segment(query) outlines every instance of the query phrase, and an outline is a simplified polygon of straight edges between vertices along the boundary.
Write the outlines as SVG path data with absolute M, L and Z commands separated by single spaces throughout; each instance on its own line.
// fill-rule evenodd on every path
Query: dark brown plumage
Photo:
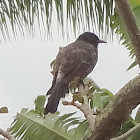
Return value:
M 54 76 L 52 84 L 52 86 L 47 93 L 47 95 L 51 94 L 50 95 L 48 102 L 45 109 L 44 114 L 51 113 L 56 113 L 60 98 L 65 96 L 65 93 L 68 93 L 68 86 L 71 81 L 74 80 L 75 77 L 80 77 L 81 81 L 82 80 L 92 71 L 96 64 L 98 57 L 98 51 L 97 47 L 99 43 L 106 43 L 105 41 L 101 40 L 94 34 L 90 32 L 86 32 L 84 33 L 78 37 L 78 39 L 74 42 L 61 49 L 60 50 L 56 58 L 54 72 Z

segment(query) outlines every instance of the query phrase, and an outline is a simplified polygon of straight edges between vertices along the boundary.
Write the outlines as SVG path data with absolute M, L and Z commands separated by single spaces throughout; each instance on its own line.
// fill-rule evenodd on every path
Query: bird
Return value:
M 104 41 L 99 39 L 94 33 L 90 32 L 85 32 L 79 36 L 75 41 L 65 47 L 61 48 L 58 53 L 55 60 L 55 64 L 53 74 L 53 79 L 51 88 L 48 90 L 47 95 L 49 95 L 48 102 L 44 111 L 44 115 L 49 114 L 47 113 L 52 113 L 52 114 L 56 112 L 59 104 L 60 98 L 65 97 L 65 94 L 69 92 L 69 84 L 74 78 L 79 77 L 81 81 L 82 80 L 90 74 L 95 66 L 97 62 L 98 58 L 98 44 L 101 43 L 107 43 Z

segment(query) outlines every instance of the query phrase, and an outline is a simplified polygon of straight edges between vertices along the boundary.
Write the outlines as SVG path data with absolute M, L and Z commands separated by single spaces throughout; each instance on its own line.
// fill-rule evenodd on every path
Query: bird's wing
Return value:
M 60 49 L 55 61 L 54 76 L 52 87 L 50 89 L 47 93 L 47 95 L 51 94 L 50 99 L 49 97 L 48 103 L 45 109 L 45 114 L 47 114 L 49 112 L 54 113 L 57 109 L 60 98 L 65 96 L 65 92 L 66 94 L 68 91 L 68 85 L 75 77 L 79 77 L 82 79 L 84 78 L 91 72 L 95 65 L 97 61 L 97 48 L 90 44 L 83 41 L 75 41 L 75 42 L 67 46 L 62 49 Z
M 86 42 L 82 41 L 74 41 L 76 42 L 72 43 L 69 45 L 60 50 L 56 58 L 56 75 L 55 79 L 60 79 L 64 77 L 73 71 L 77 69 L 77 73 L 80 68 L 81 70 L 83 66 L 86 66 L 87 73 L 89 74 L 91 71 L 92 68 L 93 70 L 93 62 L 91 61 L 96 61 L 94 62 L 96 65 L 97 59 L 97 49 L 92 45 Z M 89 70 L 90 72 L 88 72 Z M 84 72 L 84 69 L 83 70 Z M 82 70 L 81 71 L 82 73 Z

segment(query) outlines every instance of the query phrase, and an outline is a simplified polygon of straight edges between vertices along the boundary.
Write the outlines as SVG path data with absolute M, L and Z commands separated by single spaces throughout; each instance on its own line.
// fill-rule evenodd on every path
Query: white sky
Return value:
M 59 46 L 65 46 L 70 43 L 76 39 L 74 36 L 70 36 L 69 40 L 64 39 L 56 34 L 51 41 L 47 40 L 41 40 L 38 34 L 34 38 L 30 37 L 24 37 L 26 38 L 19 37 L 15 40 L 6 43 L 0 44 L 0 107 L 7 106 L 9 110 L 9 114 L 0 114 L 0 128 L 6 129 L 10 125 L 13 120 L 13 116 L 23 108 L 30 108 L 30 109 L 34 108 L 33 103 L 34 105 L 34 99 L 39 95 L 44 95 L 50 87 L 51 85 L 52 76 L 50 72 L 50 63 L 55 57 L 58 51 Z M 99 57 L 98 62 L 94 70 L 90 75 L 97 84 L 102 88 L 107 88 L 115 94 L 123 85 L 138 74 L 138 67 L 134 68 L 131 70 L 126 72 L 126 70 L 132 61 L 128 56 L 128 51 L 122 46 L 120 46 L 117 39 L 114 39 L 113 42 L 108 42 L 107 44 L 103 44 L 99 45 Z M 75 107 L 63 107 L 62 105 L 58 108 L 62 113 L 69 112 L 73 112 Z M 79 113 L 80 117 L 82 115 Z

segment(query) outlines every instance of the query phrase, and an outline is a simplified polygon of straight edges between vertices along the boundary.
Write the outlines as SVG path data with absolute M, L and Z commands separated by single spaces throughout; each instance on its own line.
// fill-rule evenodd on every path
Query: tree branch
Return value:
M 107 140 L 111 138 L 111 136 L 115 130 L 126 118 L 132 111 L 140 102 L 140 76 L 138 76 L 132 80 L 125 85 L 115 96 L 115 97 L 110 103 L 103 111 L 101 115 L 97 116 L 96 121 L 92 134 L 91 139 L 98 140 Z M 135 17 L 134 16 L 131 10 L 127 0 L 115 0 L 115 2 L 124 22 L 127 29 L 128 34 L 133 45 L 137 60 L 137 61 L 140 66 L 140 32 L 136 23 Z
M 139 130 L 140 130 L 140 123 L 137 124 L 132 128 L 128 131 L 120 136 L 119 136 L 115 138 L 110 139 L 112 140 L 125 140 L 135 132 Z
M 87 94 L 89 89 L 87 84 L 86 86 L 85 84 L 85 89 L 81 83 L 79 86 L 79 95 L 81 95 L 83 97 L 84 101 L 82 104 L 82 105 L 85 110 L 86 111 L 82 113 L 86 113 L 84 115 L 87 120 L 88 121 L 91 128 L 91 130 L 92 130 L 95 123 L 95 119 L 93 115 L 93 111 L 89 106 L 89 105 Z
M 71 102 L 64 101 L 62 102 L 64 106 L 65 105 L 72 105 L 79 109 L 81 110 L 79 111 L 82 111 L 85 117 L 89 123 L 89 124 L 91 128 L 92 131 L 92 129 L 94 125 L 93 125 L 95 122 L 95 117 L 93 116 L 95 113 L 89 106 L 87 94 L 89 89 L 87 85 L 85 85 L 85 89 L 82 84 L 79 84 L 79 90 L 78 94 L 83 97 L 84 100 L 82 104 L 81 105 L 76 103 L 72 100 Z
M 95 125 L 94 125 L 92 134 L 91 139 L 94 140 L 109 140 L 116 129 L 116 128 L 120 126 L 121 124 L 132 111 L 140 102 L 140 76 L 137 76 L 137 77 L 128 82 L 114 97 L 108 105 L 101 113 L 102 114 L 97 115 Z
M 0 134 L 9 140 L 17 140 L 9 133 L 11 132 L 5 131 L 0 128 Z
M 115 0 L 116 5 L 120 14 L 121 15 L 127 29 L 128 34 L 132 44 L 134 48 L 135 53 L 137 60 L 137 61 L 140 67 L 140 32 L 136 22 L 135 18 L 133 14 L 133 12 L 132 12 L 127 0 Z

